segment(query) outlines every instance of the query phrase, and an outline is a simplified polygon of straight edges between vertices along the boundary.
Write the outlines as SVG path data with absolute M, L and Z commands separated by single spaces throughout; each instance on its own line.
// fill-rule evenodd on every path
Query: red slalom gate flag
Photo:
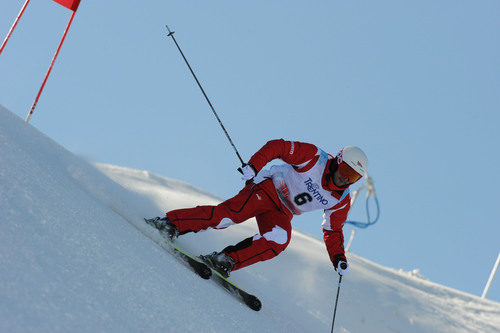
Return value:
M 73 11 L 76 11 L 78 7 L 81 0 L 54 0 L 54 1 L 67 8 Z
M 81 0 L 53 0 L 56 2 L 69 9 L 73 11 L 73 12 L 58 47 L 47 72 L 43 82 L 33 103 L 31 108 L 25 121 L 28 123 L 35 109 L 42 92 L 49 76 L 54 65 L 56 59 L 62 46 L 77 10 Z

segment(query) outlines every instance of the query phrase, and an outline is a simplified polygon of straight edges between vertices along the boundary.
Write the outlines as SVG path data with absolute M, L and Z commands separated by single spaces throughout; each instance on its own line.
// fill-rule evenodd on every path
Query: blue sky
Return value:
M 73 152 L 95 161 L 147 170 L 171 178 L 184 180 L 225 198 L 234 195 L 243 184 L 236 170 L 239 162 L 170 38 L 166 34 L 165 24 L 170 26 L 245 161 L 269 139 L 280 138 L 311 142 L 334 155 L 343 145 L 358 145 L 366 151 L 381 207 L 381 221 L 366 230 L 358 230 L 351 251 L 383 265 L 406 270 L 420 269 L 421 274 L 433 281 L 480 296 L 500 248 L 499 190 L 499 135 L 496 128 L 500 121 L 500 50 L 498 41 L 500 2 L 426 1 L 415 3 L 396 1 L 361 2 L 319 1 L 306 3 L 299 1 L 147 1 L 109 1 L 83 0 L 32 119 L 31 124 Z M 0 58 L 0 103 L 24 119 L 36 95 L 71 12 L 51 0 L 31 2 Z M 24 0 L 0 2 L 0 32 L 3 41 Z M 294 218 L 294 228 L 321 237 L 321 211 Z M 350 218 L 359 220 L 365 218 L 363 197 L 356 203 Z M 500 279 L 498 275 L 487 296 L 500 302 Z M 346 226 L 346 239 L 353 228 Z

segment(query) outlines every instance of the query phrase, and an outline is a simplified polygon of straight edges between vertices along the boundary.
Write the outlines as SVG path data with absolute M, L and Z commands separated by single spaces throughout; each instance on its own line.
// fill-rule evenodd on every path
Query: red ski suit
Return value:
M 166 214 L 169 220 L 178 227 L 180 233 L 195 232 L 209 228 L 222 229 L 243 222 L 252 217 L 256 217 L 259 233 L 234 245 L 226 247 L 223 251 L 235 260 L 234 270 L 275 257 L 287 247 L 291 238 L 291 220 L 294 215 L 317 209 L 324 209 L 323 231 L 325 244 L 331 260 L 335 267 L 340 260 L 346 261 L 343 244 L 344 242 L 342 229 L 350 208 L 350 197 L 348 188 L 339 188 L 333 184 L 332 170 L 336 170 L 336 159 L 311 144 L 281 140 L 268 141 L 258 152 L 253 155 L 249 162 L 259 174 L 235 196 L 216 206 L 198 206 L 193 208 L 173 210 Z M 277 157 L 288 164 L 275 166 L 268 170 L 262 170 L 265 165 Z

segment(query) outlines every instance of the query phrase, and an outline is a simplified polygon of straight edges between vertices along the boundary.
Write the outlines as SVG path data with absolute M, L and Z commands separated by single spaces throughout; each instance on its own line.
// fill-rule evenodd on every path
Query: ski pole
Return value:
M 331 332 L 333 333 L 334 326 L 336 315 L 337 306 L 338 302 L 340 289 L 342 280 L 342 275 L 339 274 L 339 279 L 337 293 L 336 298 L 334 311 L 333 318 L 332 327 Z
M 168 36 L 172 37 L 172 38 L 191 73 L 202 92 L 212 111 L 218 121 L 226 136 L 234 150 L 243 167 L 245 164 L 237 149 L 225 128 L 223 124 L 213 106 L 196 76 L 189 63 L 183 53 L 181 49 L 174 36 L 175 31 L 171 31 L 167 25 L 166 27 L 168 31 Z

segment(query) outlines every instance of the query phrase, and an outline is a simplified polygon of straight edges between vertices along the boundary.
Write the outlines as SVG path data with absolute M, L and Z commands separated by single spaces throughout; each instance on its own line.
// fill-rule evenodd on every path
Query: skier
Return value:
M 221 229 L 243 222 L 252 217 L 256 217 L 259 233 L 236 244 L 226 247 L 222 251 L 200 256 L 202 260 L 227 278 L 231 272 L 261 261 L 271 259 L 283 251 L 291 241 L 291 217 L 310 211 L 320 209 L 324 210 L 323 228 L 324 240 L 330 258 L 336 271 L 343 276 L 349 267 L 344 252 L 343 226 L 350 208 L 349 186 L 366 175 L 368 161 L 366 156 L 360 148 L 352 146 L 345 147 L 334 157 L 312 144 L 279 139 L 269 141 L 251 157 L 248 163 L 238 169 L 243 175 L 246 185 L 237 195 L 215 206 L 200 206 L 169 211 L 164 218 L 157 217 L 154 221 L 156 228 L 167 234 L 172 241 L 180 235 L 210 228 Z M 287 163 L 268 169 L 262 169 L 267 163 L 278 158 Z

